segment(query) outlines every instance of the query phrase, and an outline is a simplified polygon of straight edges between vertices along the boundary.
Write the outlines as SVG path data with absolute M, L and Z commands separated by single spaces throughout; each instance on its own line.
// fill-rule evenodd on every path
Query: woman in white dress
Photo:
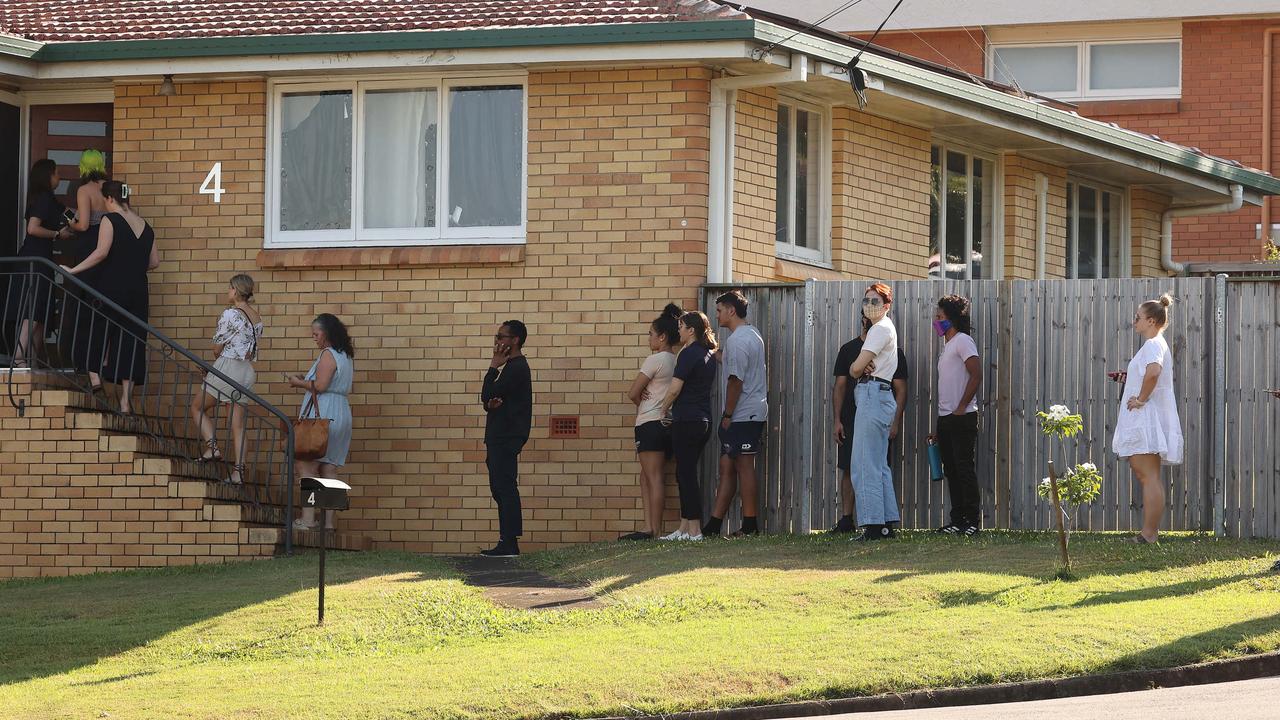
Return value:
M 1133 328 L 1144 338 L 1144 343 L 1128 365 L 1127 372 L 1117 374 L 1114 379 L 1124 383 L 1121 406 L 1113 438 L 1113 451 L 1119 456 L 1128 458 L 1143 491 L 1143 528 L 1129 541 L 1140 544 L 1155 544 L 1165 507 L 1165 492 L 1161 475 L 1161 464 L 1178 465 L 1183 459 L 1183 437 L 1174 396 L 1172 358 L 1163 332 L 1168 323 L 1168 310 L 1173 301 L 1167 293 L 1158 299 L 1142 303 L 1133 317 Z

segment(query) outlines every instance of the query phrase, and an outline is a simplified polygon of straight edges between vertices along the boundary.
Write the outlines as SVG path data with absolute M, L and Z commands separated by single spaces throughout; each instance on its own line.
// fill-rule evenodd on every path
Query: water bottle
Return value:
M 944 476 L 940 451 L 935 439 L 930 438 L 927 443 L 927 451 L 930 470 L 930 476 L 932 481 L 941 481 Z

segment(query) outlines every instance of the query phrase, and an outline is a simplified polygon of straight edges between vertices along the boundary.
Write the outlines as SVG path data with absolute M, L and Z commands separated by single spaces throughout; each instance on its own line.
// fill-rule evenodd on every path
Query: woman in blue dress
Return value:
M 312 337 L 321 353 L 305 376 L 285 375 L 290 387 L 305 390 L 302 406 L 304 412 L 311 399 L 315 398 L 319 416 L 330 420 L 326 455 L 316 461 L 295 460 L 295 467 L 298 477 L 337 478 L 337 469 L 345 464 L 352 435 L 352 416 L 348 399 L 352 386 L 354 348 L 347 328 L 335 315 L 323 313 L 314 320 L 311 327 Z M 295 521 L 294 528 L 300 530 L 314 530 L 317 526 L 314 508 L 303 508 L 301 518 Z M 327 527 L 333 527 L 331 513 Z

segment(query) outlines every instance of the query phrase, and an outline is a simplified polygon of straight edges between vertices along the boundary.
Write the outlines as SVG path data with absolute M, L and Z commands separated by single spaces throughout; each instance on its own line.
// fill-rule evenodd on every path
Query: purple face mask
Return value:
M 941 337 L 945 336 L 947 332 L 952 326 L 951 322 L 947 320 L 933 320 L 933 326 L 937 335 Z

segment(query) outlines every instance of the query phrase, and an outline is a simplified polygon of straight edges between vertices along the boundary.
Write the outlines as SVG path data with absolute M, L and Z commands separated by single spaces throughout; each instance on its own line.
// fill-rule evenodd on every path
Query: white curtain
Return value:
M 281 177 L 281 230 L 291 231 L 350 229 L 351 205 L 351 166 L 352 116 L 351 93 L 344 91 L 285 95 L 282 102 Z
M 523 91 L 521 87 L 455 87 L 450 94 L 449 137 L 450 147 L 448 196 L 451 227 L 493 227 L 521 225 L 523 162 Z
M 437 93 L 433 90 L 395 90 L 391 91 L 369 91 L 364 97 L 364 184 L 363 225 L 367 228 L 419 228 L 435 226 L 436 202 Z

